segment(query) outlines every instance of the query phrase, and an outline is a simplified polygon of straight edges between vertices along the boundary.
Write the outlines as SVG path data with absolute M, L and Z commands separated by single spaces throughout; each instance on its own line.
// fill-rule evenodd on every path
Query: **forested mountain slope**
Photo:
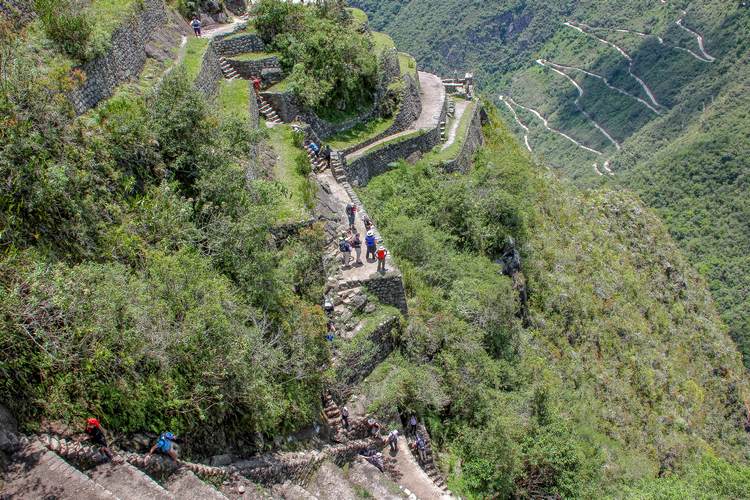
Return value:
M 375 25 L 387 31 L 423 64 L 448 74 L 454 70 L 477 72 L 480 87 L 499 102 L 504 117 L 535 156 L 583 186 L 615 185 L 634 190 L 665 219 L 672 234 L 709 283 L 724 319 L 750 364 L 750 297 L 750 265 L 745 255 L 750 245 L 747 217 L 750 129 L 747 124 L 750 65 L 750 10 L 744 1 L 612 1 L 492 2 L 430 1 L 386 2 L 354 1 L 368 11 Z

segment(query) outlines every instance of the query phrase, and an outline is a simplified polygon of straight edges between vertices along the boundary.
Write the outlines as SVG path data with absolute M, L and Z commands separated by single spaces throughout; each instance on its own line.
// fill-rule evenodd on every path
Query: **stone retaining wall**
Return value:
M 270 56 L 265 58 L 253 60 L 243 60 L 227 58 L 227 63 L 244 79 L 251 79 L 257 77 L 265 77 L 266 84 L 272 84 L 281 80 L 282 76 L 280 62 L 276 56 Z M 267 78 L 268 75 L 276 75 L 272 78 Z M 277 70 L 275 71 L 264 71 L 262 70 Z
M 195 87 L 207 98 L 213 98 L 217 94 L 220 82 L 224 77 L 219 60 L 219 56 L 215 46 L 215 41 L 212 40 L 207 48 L 203 58 L 201 69 L 194 83 Z
M 392 125 L 385 131 L 369 139 L 341 151 L 342 154 L 346 155 L 363 148 L 384 138 L 408 129 L 421 113 L 422 107 L 420 96 L 419 84 L 409 75 L 405 75 L 401 78 L 404 83 L 404 91 L 397 115 Z
M 249 34 L 232 37 L 226 37 L 222 40 L 218 40 L 216 44 L 216 48 L 219 54 L 223 56 L 228 57 L 244 53 L 253 52 L 261 52 L 265 51 L 265 44 L 259 36 L 253 33 Z
M 142 7 L 118 28 L 114 32 L 111 39 L 111 48 L 103 55 L 83 65 L 82 69 L 86 76 L 86 80 L 81 86 L 70 93 L 69 97 L 77 113 L 81 114 L 94 107 L 102 100 L 111 97 L 117 86 L 132 78 L 138 77 L 146 61 L 147 55 L 147 45 L 153 36 L 167 23 L 168 17 L 167 8 L 163 0 L 143 0 Z
M 408 313 L 405 291 L 402 277 L 400 273 L 391 271 L 377 278 L 371 279 L 363 283 L 364 287 L 371 293 L 376 296 L 381 303 L 393 306 L 397 308 L 404 314 Z
M 464 174 L 470 169 L 472 159 L 477 150 L 484 145 L 484 138 L 482 132 L 482 125 L 486 122 L 487 118 L 486 112 L 479 101 L 474 108 L 470 123 L 462 140 L 461 149 L 454 159 L 443 163 L 442 167 L 444 171 L 449 172 L 459 171 Z M 459 140 L 458 136 L 455 140 Z
M 254 128 L 258 128 L 260 121 L 259 122 L 260 117 L 259 106 L 256 95 L 251 82 L 247 82 L 247 85 L 250 87 L 249 92 L 249 102 L 248 106 L 251 125 Z

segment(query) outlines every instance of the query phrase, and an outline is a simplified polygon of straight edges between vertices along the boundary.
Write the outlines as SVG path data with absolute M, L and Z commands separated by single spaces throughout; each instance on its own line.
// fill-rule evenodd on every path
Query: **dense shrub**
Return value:
M 73 0 L 34 0 L 36 11 L 47 35 L 52 41 L 56 43 L 61 51 L 76 60 L 85 61 L 89 56 L 89 44 L 93 31 L 93 26 L 81 4 Z

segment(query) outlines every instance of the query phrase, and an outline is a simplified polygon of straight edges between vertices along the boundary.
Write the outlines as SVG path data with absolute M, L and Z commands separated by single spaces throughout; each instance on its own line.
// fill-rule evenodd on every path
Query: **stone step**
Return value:
M 169 477 L 165 485 L 166 490 L 180 500 L 227 500 L 227 497 L 217 490 L 197 477 L 194 473 L 185 469 L 183 469 Z
M 98 466 L 88 473 L 91 479 L 118 497 L 123 498 L 146 498 L 158 500 L 170 500 L 176 498 L 143 472 L 128 463 L 115 464 L 110 462 Z
M 2 498 L 52 498 L 60 500 L 97 499 L 116 500 L 117 496 L 92 480 L 80 471 L 73 467 L 60 457 L 46 448 L 40 443 L 33 441 L 21 448 L 13 457 L 13 462 L 5 475 L 5 481 L 2 485 Z

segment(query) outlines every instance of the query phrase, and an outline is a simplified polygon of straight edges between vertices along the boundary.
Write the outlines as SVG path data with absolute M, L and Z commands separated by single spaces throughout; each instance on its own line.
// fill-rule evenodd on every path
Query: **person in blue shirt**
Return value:
M 175 461 L 178 460 L 176 452 L 174 449 L 174 443 L 176 440 L 176 436 L 171 432 L 166 432 L 161 434 L 158 440 L 150 450 L 147 455 L 147 460 L 157 450 L 162 454 L 167 455 Z
M 373 230 L 369 230 L 366 235 L 365 241 L 366 247 L 366 259 L 369 262 L 373 262 L 376 258 L 376 249 L 377 251 L 376 243 L 376 239 Z M 372 254 L 372 260 L 369 259 Z

